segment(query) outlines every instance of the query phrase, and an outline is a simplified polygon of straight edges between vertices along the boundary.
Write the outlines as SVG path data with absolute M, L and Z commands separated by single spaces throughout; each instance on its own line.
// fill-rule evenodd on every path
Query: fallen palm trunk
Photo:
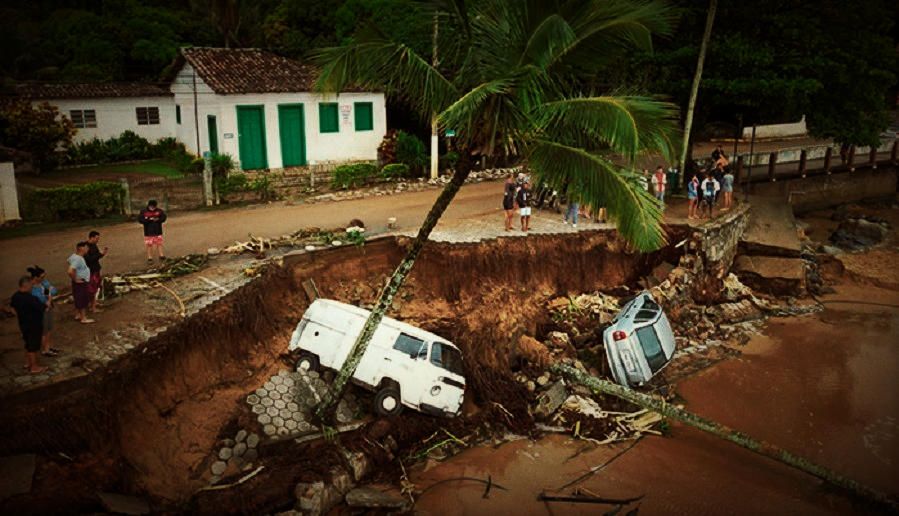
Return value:
M 639 406 L 706 432 L 821 479 L 833 485 L 850 491 L 864 498 L 886 506 L 893 512 L 899 511 L 899 502 L 894 498 L 773 445 L 765 442 L 756 440 L 747 435 L 715 422 L 701 417 L 671 405 L 662 400 L 637 392 L 619 385 L 590 375 L 573 367 L 562 364 L 554 364 L 551 369 L 557 373 L 564 375 L 571 381 L 587 387 L 596 394 L 605 394 L 614 396 Z

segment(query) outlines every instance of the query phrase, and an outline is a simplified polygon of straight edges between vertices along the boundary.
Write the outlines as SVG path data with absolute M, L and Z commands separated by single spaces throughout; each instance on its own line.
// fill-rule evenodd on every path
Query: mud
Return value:
M 61 489 L 51 488 L 56 506 L 84 511 L 99 510 L 91 493 L 100 490 L 140 494 L 150 499 L 157 510 L 197 509 L 196 491 L 204 486 L 210 451 L 232 423 L 243 395 L 288 363 L 282 355 L 292 330 L 308 303 L 301 282 L 312 278 L 323 296 L 364 305 L 373 301 L 381 285 L 405 253 L 406 240 L 385 238 L 357 247 L 336 248 L 314 253 L 285 256 L 282 265 L 273 265 L 259 278 L 117 360 L 101 373 L 5 398 L 0 423 L 9 435 L 0 445 L 0 456 L 28 450 L 55 456 L 61 452 L 74 459 L 73 463 L 48 461 L 39 466 L 38 478 L 57 479 L 55 469 L 92 471 L 91 483 L 73 481 Z M 629 253 L 611 231 L 483 242 L 469 245 L 430 244 L 424 251 L 391 313 L 456 341 L 466 356 L 469 391 L 465 418 L 457 419 L 460 433 L 464 425 L 508 410 L 509 427 L 523 429 L 530 425 L 526 390 L 509 373 L 509 358 L 516 336 L 524 332 L 534 334 L 543 322 L 545 301 L 552 297 L 634 283 L 677 251 L 668 250 L 648 255 Z M 328 461 L 314 460 L 327 454 L 289 446 L 265 472 L 238 493 L 257 493 L 234 506 L 235 500 L 220 496 L 222 505 L 203 505 L 209 512 L 273 510 L 303 474 L 315 475 Z M 400 446 L 410 447 L 437 429 L 441 422 L 411 413 L 390 424 Z M 34 499 L 46 495 L 41 490 L 30 497 L 13 498 L 2 503 L 7 510 L 25 510 Z M 348 438 L 349 446 L 364 446 Z

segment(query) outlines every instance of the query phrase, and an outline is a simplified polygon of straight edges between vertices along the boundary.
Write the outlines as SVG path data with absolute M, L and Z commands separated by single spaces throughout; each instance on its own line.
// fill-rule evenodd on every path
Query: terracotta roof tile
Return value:
M 317 68 L 261 49 L 235 49 L 200 47 L 181 49 L 183 57 L 194 67 L 199 77 L 217 94 L 278 93 L 311 91 L 317 74 Z
M 21 83 L 16 85 L 15 91 L 18 96 L 31 99 L 97 98 L 102 97 L 142 97 L 171 96 L 172 94 L 167 87 L 163 87 L 152 83 L 118 83 L 110 82 L 108 83 Z

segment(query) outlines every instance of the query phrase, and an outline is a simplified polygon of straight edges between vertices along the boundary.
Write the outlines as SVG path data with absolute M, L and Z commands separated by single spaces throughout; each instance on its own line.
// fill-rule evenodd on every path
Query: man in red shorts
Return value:
M 144 241 L 147 251 L 147 259 L 148 263 L 153 263 L 153 252 L 155 248 L 160 262 L 165 261 L 165 255 L 163 247 L 162 224 L 166 221 L 167 217 L 163 210 L 159 209 L 155 200 L 149 200 L 147 207 L 141 210 L 138 221 L 143 225 L 144 237 Z
M 88 239 L 88 251 L 84 258 L 90 271 L 89 290 L 91 297 L 91 302 L 89 308 L 90 312 L 96 312 L 100 311 L 97 306 L 97 296 L 102 284 L 101 267 L 100 260 L 108 254 L 108 247 L 104 247 L 102 251 L 99 247 L 100 233 L 97 231 L 90 231 Z

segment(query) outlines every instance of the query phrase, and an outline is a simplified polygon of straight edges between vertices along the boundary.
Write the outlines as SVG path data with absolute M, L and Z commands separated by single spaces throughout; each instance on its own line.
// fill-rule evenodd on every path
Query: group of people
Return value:
M 11 298 L 11 306 L 15 310 L 25 345 L 26 361 L 24 368 L 34 375 L 46 370 L 46 366 L 41 366 L 38 359 L 38 353 L 46 357 L 56 356 L 62 351 L 52 345 L 51 338 L 55 323 L 55 308 L 54 301 L 59 291 L 46 278 L 46 271 L 37 265 L 27 268 L 28 274 L 20 277 L 17 290 Z M 75 309 L 74 318 L 81 323 L 88 324 L 96 322 L 88 315 L 103 311 L 98 305 L 98 294 L 102 283 L 101 272 L 101 261 L 108 253 L 108 247 L 99 248 L 100 232 L 90 230 L 87 240 L 78 242 L 75 247 L 75 251 L 68 259 L 67 273 L 70 278 Z
M 703 171 L 692 174 L 687 184 L 688 210 L 688 219 L 714 218 L 714 210 L 720 199 L 723 204 L 721 211 L 728 211 L 733 205 L 734 176 L 729 166 L 729 160 L 719 144 L 711 154 L 712 164 Z
M 55 301 L 58 291 L 46 277 L 46 271 L 38 265 L 27 268 L 28 274 L 19 278 L 17 291 L 13 294 L 10 304 L 16 313 L 20 330 L 25 344 L 26 360 L 24 368 L 31 374 L 39 374 L 47 369 L 39 364 L 38 355 L 52 357 L 62 353 L 60 349 L 52 346 L 51 337 L 54 326 Z M 75 320 L 82 324 L 96 323 L 93 315 L 103 311 L 97 302 L 102 285 L 101 260 L 108 255 L 109 247 L 100 247 L 100 233 L 94 230 L 89 232 L 86 240 L 77 242 L 74 253 L 67 258 L 67 274 L 70 278 Z M 148 262 L 153 262 L 153 255 L 164 261 L 162 225 L 167 219 L 165 212 L 159 208 L 155 200 L 150 200 L 146 208 L 141 210 L 138 221 L 142 226 Z
M 520 217 L 521 231 L 526 232 L 530 231 L 530 222 L 533 205 L 533 194 L 530 181 L 526 174 L 520 172 L 518 175 L 510 174 L 505 181 L 502 205 L 505 213 L 505 231 L 513 231 L 514 220 L 516 209 Z M 594 210 L 590 207 L 581 205 L 569 192 L 567 208 L 563 217 L 564 224 L 571 223 L 573 227 L 577 227 L 579 216 L 586 216 L 605 223 L 606 209 L 602 207 Z

